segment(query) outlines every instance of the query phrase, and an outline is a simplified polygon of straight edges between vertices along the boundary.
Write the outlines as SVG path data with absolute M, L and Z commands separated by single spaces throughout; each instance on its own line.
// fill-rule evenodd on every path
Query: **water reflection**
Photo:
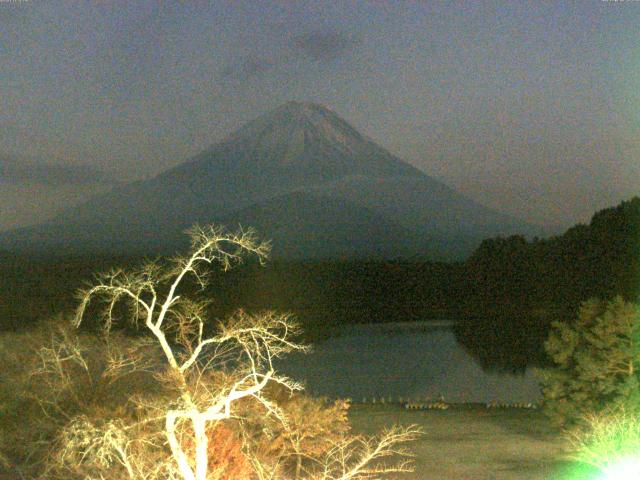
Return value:
M 541 398 L 538 383 L 530 369 L 519 375 L 484 371 L 456 340 L 450 322 L 442 322 L 435 326 L 423 323 L 347 326 L 340 337 L 333 338 L 314 346 L 314 351 L 306 355 L 295 354 L 279 363 L 280 370 L 296 379 L 304 381 L 308 390 L 315 394 L 332 397 L 350 397 L 357 401 L 374 397 L 423 399 L 427 398 L 436 399 L 441 396 L 448 402 L 535 402 Z

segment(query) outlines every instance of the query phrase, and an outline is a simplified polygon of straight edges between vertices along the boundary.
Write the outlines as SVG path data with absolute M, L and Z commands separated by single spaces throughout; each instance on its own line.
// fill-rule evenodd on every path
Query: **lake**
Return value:
M 312 353 L 291 355 L 278 364 L 279 370 L 297 380 L 303 381 L 310 393 L 321 396 L 351 398 L 357 402 L 383 397 L 401 398 L 414 400 L 437 399 L 441 396 L 448 402 L 538 402 L 541 397 L 538 382 L 530 368 L 522 374 L 510 374 L 484 371 L 474 359 L 457 341 L 451 329 L 453 322 L 443 321 L 435 323 L 405 323 L 350 325 L 343 328 L 340 335 L 314 345 Z

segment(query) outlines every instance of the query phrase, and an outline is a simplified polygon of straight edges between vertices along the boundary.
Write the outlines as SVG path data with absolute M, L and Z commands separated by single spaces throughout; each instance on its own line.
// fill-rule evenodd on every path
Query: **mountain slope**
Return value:
M 407 244 L 423 251 L 431 250 L 435 256 L 465 255 L 484 237 L 512 233 L 530 233 L 530 226 L 477 204 L 401 160 L 362 135 L 334 113 L 316 104 L 290 102 L 247 124 L 224 140 L 191 159 L 151 179 L 119 187 L 61 215 L 44 225 L 0 234 L 0 248 L 15 250 L 37 250 L 53 252 L 96 251 L 120 253 L 127 251 L 153 252 L 171 250 L 180 244 L 181 232 L 191 224 L 220 221 L 258 225 L 268 236 L 274 222 L 282 225 L 281 231 L 300 232 L 295 236 L 274 235 L 288 247 L 281 250 L 282 256 L 315 256 L 320 242 L 328 255 L 351 256 L 359 249 L 391 256 L 404 255 Z M 373 248 L 360 239 L 365 238 L 381 240 Z M 383 236 L 380 226 L 394 234 Z M 323 242 L 309 241 L 324 236 Z
M 338 196 L 326 196 L 318 194 L 298 191 L 268 200 L 262 203 L 234 212 L 227 217 L 219 219 L 220 223 L 230 225 L 252 226 L 273 242 L 272 257 L 277 258 L 284 257 L 290 259 L 313 258 L 377 258 L 408 257 L 426 253 L 429 242 L 411 230 L 396 224 L 377 212 Z

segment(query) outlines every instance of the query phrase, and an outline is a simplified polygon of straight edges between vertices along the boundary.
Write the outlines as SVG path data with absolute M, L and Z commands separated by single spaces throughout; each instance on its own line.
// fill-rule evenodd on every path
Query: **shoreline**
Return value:
M 440 319 L 438 320 L 408 321 L 402 322 L 389 322 L 367 323 L 359 323 L 340 325 L 335 328 L 342 334 L 347 333 L 351 330 L 354 331 L 361 329 L 365 329 L 382 331 L 409 330 L 434 329 L 448 329 L 454 327 L 457 321 L 450 319 Z

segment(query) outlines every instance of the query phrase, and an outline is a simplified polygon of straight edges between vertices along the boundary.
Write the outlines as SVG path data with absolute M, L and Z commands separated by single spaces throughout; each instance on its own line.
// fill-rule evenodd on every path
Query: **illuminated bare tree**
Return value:
M 166 266 L 156 262 L 149 263 L 134 271 L 115 270 L 99 276 L 94 285 L 80 292 L 80 303 L 75 316 L 75 323 L 78 327 L 89 315 L 90 302 L 98 299 L 104 308 L 99 315 L 106 334 L 121 317 L 151 332 L 164 357 L 166 368 L 155 373 L 167 390 L 175 392 L 175 399 L 169 402 L 139 398 L 134 400 L 148 415 L 130 426 L 115 420 L 98 425 L 79 415 L 67 424 L 60 434 L 62 447 L 56 453 L 58 464 L 91 464 L 95 470 L 116 465 L 131 479 L 171 478 L 185 480 L 210 480 L 210 451 L 208 428 L 237 416 L 237 406 L 249 400 L 255 401 L 289 433 L 288 438 L 297 438 L 286 414 L 266 393 L 268 385 L 278 384 L 291 392 L 302 389 L 299 384 L 277 372 L 272 361 L 293 351 L 305 351 L 306 347 L 296 341 L 300 327 L 288 316 L 270 312 L 254 315 L 239 311 L 211 333 L 206 324 L 208 302 L 188 299 L 189 282 L 204 288 L 208 280 L 208 267 L 216 262 L 226 271 L 250 254 L 263 263 L 269 251 L 269 245 L 257 241 L 252 230 L 231 234 L 218 227 L 198 227 L 191 230 L 191 255 L 172 259 Z M 419 432 L 415 427 L 389 429 L 377 441 L 345 435 L 330 448 L 311 459 L 303 472 L 299 460 L 295 477 L 334 480 L 373 478 L 386 473 L 410 471 L 409 464 L 404 459 L 388 465 L 370 466 L 395 454 L 406 458 L 406 452 L 395 445 L 414 439 Z M 144 363 L 144 349 L 113 348 L 101 376 L 111 378 L 141 369 L 153 370 L 153 362 Z M 41 350 L 43 370 L 69 381 L 63 370 L 66 361 L 89 370 L 83 362 L 81 348 L 65 348 Z M 148 464 L 149 456 L 133 454 L 136 450 L 149 445 L 162 447 L 157 435 L 148 435 L 144 440 L 134 439 L 130 432 L 158 421 L 162 417 L 162 433 L 170 451 L 170 457 L 156 459 L 154 467 Z M 250 455 L 256 478 L 282 478 L 283 470 L 277 467 L 279 459 L 269 465 L 254 455 Z M 303 455 L 298 441 L 294 449 L 296 455 Z M 128 307 L 123 316 L 123 306 Z

